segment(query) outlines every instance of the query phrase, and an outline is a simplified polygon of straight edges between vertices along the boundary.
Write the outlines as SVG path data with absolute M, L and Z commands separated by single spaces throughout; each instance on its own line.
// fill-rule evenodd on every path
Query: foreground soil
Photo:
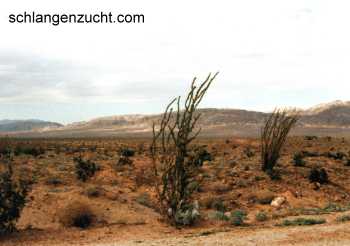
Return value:
M 149 139 L 103 139 L 17 140 L 11 143 L 13 147 L 20 146 L 34 146 L 45 151 L 39 155 L 19 154 L 13 158 L 15 173 L 30 180 L 33 184 L 25 207 L 17 224 L 18 232 L 8 237 L 0 239 L 0 245 L 8 246 L 19 245 L 99 245 L 103 246 L 116 245 L 350 245 L 349 222 L 339 222 L 339 217 L 350 214 L 350 178 L 349 154 L 350 145 L 347 139 L 335 138 L 294 137 L 289 139 L 283 151 L 277 167 L 279 178 L 273 180 L 261 171 L 259 143 L 258 139 L 237 138 L 231 139 L 201 139 L 194 144 L 204 147 L 212 156 L 212 161 L 206 161 L 199 170 L 198 191 L 195 196 L 200 205 L 202 219 L 192 228 L 175 229 L 163 222 L 158 212 L 153 184 L 154 179 L 148 152 Z M 63 222 L 65 217 L 74 215 L 74 211 L 69 209 L 71 205 L 81 203 L 95 214 L 93 224 L 85 230 L 69 226 Z M 100 165 L 100 170 L 85 182 L 78 180 L 75 172 L 74 158 L 79 156 Z M 247 216 L 243 226 L 234 226 L 228 221 L 221 220 L 214 215 L 218 210 L 228 213 L 237 210 L 246 210 Z M 308 218 L 325 218 L 325 223 L 321 225 L 305 226 L 279 226 L 285 219 Z M 329 182 L 325 184 L 313 183 L 308 179 L 311 168 L 324 168 L 328 174 Z M 135 150 L 135 155 L 130 157 L 131 163 L 124 165 L 117 165 L 121 149 L 126 147 Z M 309 153 L 302 166 L 295 166 L 293 159 L 294 155 L 301 151 Z M 270 202 L 275 197 L 284 197 L 285 201 L 280 207 L 271 207 Z M 265 220 L 259 220 L 256 215 L 262 213 L 266 216 Z

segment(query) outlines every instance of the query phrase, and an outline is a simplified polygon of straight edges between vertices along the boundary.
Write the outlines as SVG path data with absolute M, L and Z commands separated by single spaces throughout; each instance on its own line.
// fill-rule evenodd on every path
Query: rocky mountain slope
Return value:
M 63 126 L 63 125 L 58 123 L 39 120 L 29 119 L 31 120 L 0 120 L 0 132 L 12 132 L 33 131 L 42 131 L 56 129 Z
M 62 127 L 58 125 L 52 129 L 41 132 L 36 131 L 35 133 L 27 132 L 26 135 L 37 136 L 70 137 L 88 136 L 95 137 L 118 136 L 150 136 L 152 123 L 160 120 L 161 114 L 155 115 L 125 115 L 97 118 L 89 121 L 70 124 Z M 212 136 L 224 136 L 228 135 L 251 136 L 255 136 L 258 134 L 262 124 L 268 113 L 235 109 L 224 109 L 206 108 L 198 111 L 202 116 L 198 123 L 202 129 L 203 135 Z M 350 135 L 350 102 L 337 101 L 329 103 L 318 105 L 309 109 L 300 111 L 301 117 L 297 127 L 292 133 L 298 135 L 303 134 L 326 135 Z M 17 129 L 23 129 L 26 127 L 22 126 Z M 29 131 L 31 127 L 27 127 Z M 15 130 L 15 127 L 10 128 Z

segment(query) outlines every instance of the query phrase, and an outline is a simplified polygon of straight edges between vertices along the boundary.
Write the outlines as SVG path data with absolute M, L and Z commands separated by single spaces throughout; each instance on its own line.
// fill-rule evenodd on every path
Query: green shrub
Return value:
M 247 213 L 245 211 L 241 210 L 236 210 L 231 213 L 230 220 L 231 224 L 235 226 L 240 226 L 244 225 L 244 221 L 246 218 L 247 217 Z
M 51 177 L 47 178 L 47 179 L 45 183 L 48 185 L 54 185 L 54 186 L 63 184 L 62 180 L 58 177 Z
M 322 218 L 321 219 L 315 218 L 297 218 L 293 220 L 287 220 L 289 219 L 283 220 L 281 226 L 298 226 L 311 225 L 322 224 L 326 223 L 326 220 Z
M 198 203 L 196 202 L 192 203 L 194 204 L 189 204 L 185 206 L 184 206 L 180 209 L 177 210 L 174 217 L 176 225 L 179 226 L 187 226 L 192 225 L 197 221 L 199 220 L 200 216 Z
M 312 140 L 316 140 L 319 138 L 316 136 L 305 136 L 304 139 L 309 141 Z
M 268 217 L 266 213 L 262 211 L 261 211 L 257 213 L 255 217 L 256 217 L 256 220 L 262 222 L 268 220 Z
M 45 153 L 45 151 L 44 149 L 40 147 L 27 146 L 17 145 L 14 150 L 14 154 L 17 156 L 23 154 L 27 155 L 31 155 L 35 157 L 39 156 L 40 155 Z
M 28 188 L 26 184 L 21 180 L 17 182 L 14 181 L 11 163 L 8 164 L 7 170 L 0 174 L 0 235 L 8 234 L 16 230 L 15 223 L 20 216 L 21 211 L 24 206 L 26 201 L 25 199 L 27 194 Z
M 130 157 L 124 156 L 123 155 L 119 157 L 117 164 L 117 166 L 121 166 L 130 165 L 134 162 L 129 158 Z
M 343 215 L 338 217 L 335 219 L 339 222 L 345 222 L 350 221 L 350 215 Z
M 206 161 L 212 161 L 213 159 L 211 154 L 207 151 L 206 146 L 201 146 L 193 149 L 193 151 L 189 154 L 189 158 L 190 158 L 192 163 L 191 164 L 195 166 L 202 166 L 205 160 Z
M 323 208 L 322 209 L 322 210 L 329 213 L 330 212 L 341 212 L 348 211 L 350 208 L 349 206 L 341 206 L 337 204 L 333 203 L 329 203 Z
M 219 199 L 214 199 L 211 204 L 211 208 L 215 209 L 216 210 L 221 212 L 225 212 L 226 211 L 226 207 L 222 199 L 221 198 Z
M 248 158 L 254 157 L 255 155 L 255 151 L 254 153 L 250 147 L 246 147 L 243 152 Z
M 78 179 L 83 181 L 84 182 L 89 178 L 93 176 L 97 170 L 98 171 L 100 169 L 97 164 L 89 160 L 84 160 L 80 157 L 76 158 L 74 158 L 75 166 L 75 172 L 77 176 Z
M 127 157 L 131 157 L 135 155 L 135 150 L 127 147 L 125 147 L 124 146 L 120 148 L 119 153 L 122 156 Z
M 325 169 L 323 168 L 320 169 L 315 167 L 311 169 L 309 175 L 309 181 L 312 182 L 317 182 L 321 184 L 324 184 L 329 182 L 328 177 L 328 175 Z
M 295 166 L 299 166 L 300 167 L 305 166 L 305 161 L 303 159 L 303 154 L 299 152 L 297 153 L 295 153 L 293 157 L 294 164 Z
M 326 157 L 331 158 L 335 160 L 341 160 L 345 157 L 347 157 L 347 155 L 345 153 L 341 152 L 337 151 L 339 152 L 326 152 L 325 155 Z
M 228 221 L 231 219 L 227 216 L 226 216 L 224 212 L 220 211 L 212 211 L 212 212 L 208 214 L 209 219 L 224 221 Z
M 300 152 L 303 158 L 308 157 L 318 157 L 321 155 L 317 152 L 313 152 L 305 150 Z

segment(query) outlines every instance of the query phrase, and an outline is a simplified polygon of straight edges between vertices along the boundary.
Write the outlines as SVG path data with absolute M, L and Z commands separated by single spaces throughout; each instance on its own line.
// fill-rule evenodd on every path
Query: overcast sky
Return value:
M 184 94 L 194 76 L 203 78 L 210 72 L 221 71 L 201 107 L 240 108 L 268 111 L 277 106 L 293 106 L 305 108 L 321 103 L 339 99 L 348 101 L 350 90 L 350 5 L 349 1 L 296 0 L 186 1 L 143 0 L 137 1 L 86 1 L 56 1 L 13 0 L 0 3 L 0 119 L 7 118 L 13 119 L 36 118 L 66 123 L 110 115 L 133 113 L 159 113 L 173 96 Z M 8 24 L 8 15 L 29 11 L 41 13 L 93 13 L 101 10 L 116 13 L 141 13 L 145 15 L 145 24 L 63 24 L 57 27 L 47 24 Z

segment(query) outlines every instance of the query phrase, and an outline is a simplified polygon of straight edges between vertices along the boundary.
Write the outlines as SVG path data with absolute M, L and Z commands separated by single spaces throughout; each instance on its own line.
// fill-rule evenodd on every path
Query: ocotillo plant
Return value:
M 296 110 L 289 111 L 285 109 L 276 109 L 268 118 L 263 127 L 261 133 L 261 144 L 262 170 L 270 174 L 272 173 L 274 167 L 279 159 L 281 150 L 287 138 L 287 136 L 293 126 L 295 125 L 299 118 L 299 115 Z
M 151 154 L 153 162 L 154 173 L 156 178 L 155 186 L 157 193 L 161 212 L 170 223 L 174 225 L 187 225 L 192 224 L 199 214 L 195 205 L 193 206 L 191 198 L 194 191 L 191 189 L 189 184 L 195 180 L 196 176 L 195 170 L 197 167 L 193 165 L 193 161 L 188 160 L 189 145 L 200 134 L 200 129 L 196 130 L 196 125 L 201 115 L 196 110 L 212 82 L 218 73 L 213 76 L 211 74 L 197 87 L 195 84 L 196 78 L 193 79 L 190 90 L 186 98 L 183 110 L 180 105 L 181 103 L 180 96 L 171 101 L 163 114 L 159 125 L 153 124 L 153 139 L 151 147 Z

